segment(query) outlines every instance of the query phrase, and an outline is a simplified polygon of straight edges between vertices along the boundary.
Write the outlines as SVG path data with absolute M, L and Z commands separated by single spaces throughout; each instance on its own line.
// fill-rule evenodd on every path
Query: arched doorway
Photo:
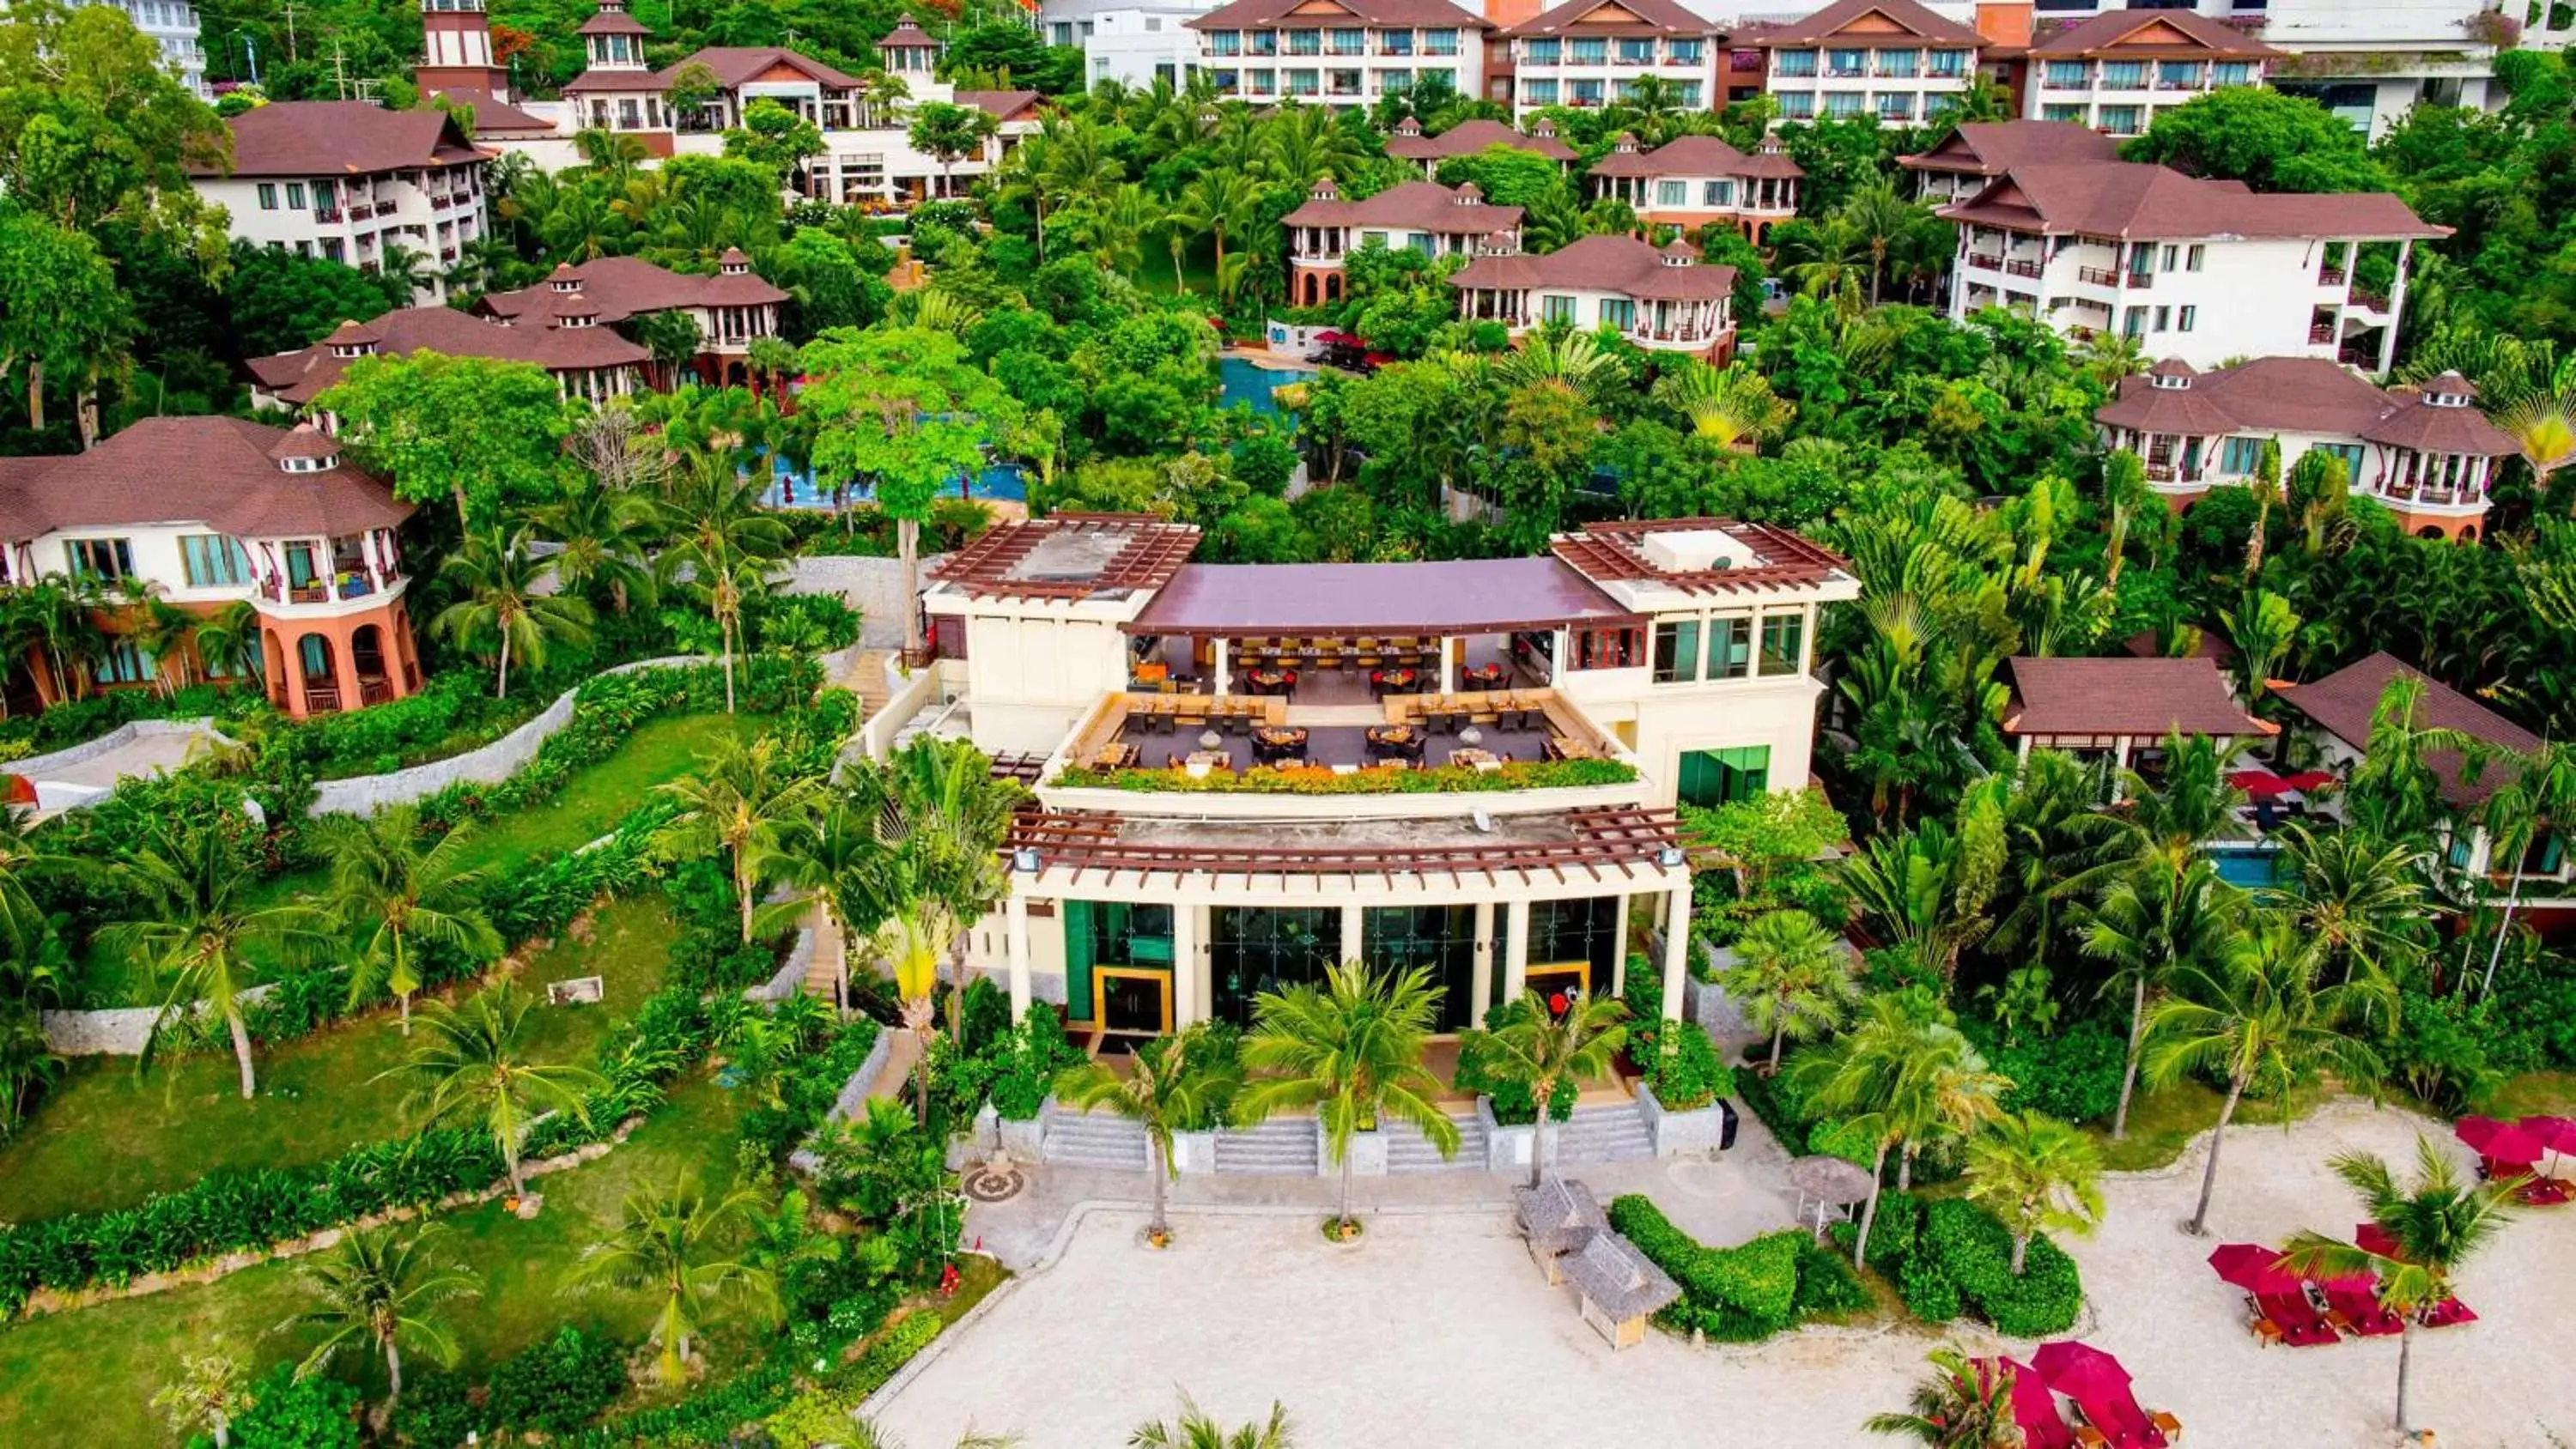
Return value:
M 317 633 L 306 633 L 297 642 L 298 662 L 302 676 L 305 714 L 336 712 L 344 707 L 332 643 L 327 636 Z
M 272 630 L 262 630 L 261 649 L 263 661 L 263 677 L 271 702 L 281 708 L 287 708 L 290 685 L 286 668 L 284 649 L 280 636 Z
M 359 626 L 353 633 L 350 642 L 351 661 L 358 687 L 360 704 L 367 705 L 384 702 L 394 697 L 383 645 L 383 631 L 378 625 L 370 623 Z
M 2444 537 L 2443 531 L 2438 526 L 2427 525 L 2418 529 L 2415 536 L 2421 539 L 2440 539 Z

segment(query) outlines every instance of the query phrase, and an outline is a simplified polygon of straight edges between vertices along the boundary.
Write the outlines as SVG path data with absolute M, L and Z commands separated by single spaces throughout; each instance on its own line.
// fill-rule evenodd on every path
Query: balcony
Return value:
M 2003 259 L 2000 255 L 1970 252 L 1967 256 L 1967 261 L 1970 266 L 1991 270 L 2002 270 Z
M 2335 343 L 2339 330 L 2339 324 L 2332 322 L 2313 323 L 2308 336 L 2312 345 L 2323 345 Z
M 2007 275 L 2034 280 L 2040 279 L 2044 273 L 2044 266 L 2040 262 L 2016 258 L 2006 260 L 2003 264 L 2003 269 Z
M 307 714 L 337 713 L 341 708 L 340 692 L 334 685 L 306 684 L 304 691 Z
M 2389 294 L 2372 290 L 2356 285 L 2349 294 L 2351 305 L 2361 310 L 2384 315 L 2391 311 L 2391 299 Z
M 2145 289 L 2152 288 L 2155 273 L 2133 270 L 2128 272 L 2122 285 L 2132 288 Z
M 2117 287 L 2120 283 L 2120 273 L 2114 269 L 2087 266 L 2077 268 L 2078 281 L 2085 284 L 2107 287 Z
M 338 207 L 323 208 L 317 207 L 313 213 L 315 221 L 322 224 L 337 224 L 343 220 L 345 213 Z
M 2348 279 L 2348 274 L 2343 268 L 2331 265 L 2320 267 L 2317 279 L 2319 285 L 2325 287 L 2339 287 L 2345 285 Z

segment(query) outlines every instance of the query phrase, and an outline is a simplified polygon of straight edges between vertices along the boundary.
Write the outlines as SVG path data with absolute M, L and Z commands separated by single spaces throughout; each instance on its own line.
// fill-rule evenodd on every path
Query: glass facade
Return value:
M 1438 1006 L 1439 1031 L 1456 1032 L 1474 1024 L 1475 906 L 1458 905 L 1370 908 L 1363 911 L 1363 958 L 1372 969 L 1383 974 L 1427 966 L 1442 994 Z
M 1678 786 L 1678 797 L 1685 803 L 1700 806 L 1716 806 L 1757 796 L 1766 790 L 1770 751 L 1768 745 L 1727 749 L 1687 751 L 1681 756 Z
M 1095 1020 L 1092 973 L 1094 967 L 1158 969 L 1168 973 L 1174 965 L 1174 911 L 1167 905 L 1069 900 L 1063 904 L 1067 970 L 1067 1017 L 1075 1021 Z
M 1588 970 L 1589 993 L 1597 997 L 1611 992 L 1621 947 L 1618 937 L 1618 897 L 1594 897 L 1532 902 L 1530 909 L 1530 940 L 1526 962 L 1532 986 L 1548 992 L 1572 983 L 1570 973 L 1552 973 L 1545 969 L 1582 962 Z
M 1321 982 L 1340 954 L 1341 913 L 1338 908 L 1261 908 L 1215 907 L 1210 912 L 1211 1017 L 1249 1027 L 1258 995 L 1307 982 Z

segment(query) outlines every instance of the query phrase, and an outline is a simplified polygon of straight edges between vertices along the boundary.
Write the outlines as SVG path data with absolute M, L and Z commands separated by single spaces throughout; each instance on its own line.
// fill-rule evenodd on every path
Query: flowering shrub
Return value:
M 1083 767 L 1067 768 L 1054 783 L 1060 787 L 1152 792 L 1328 795 L 1503 792 L 1529 789 L 1583 787 L 1628 783 L 1637 779 L 1635 768 L 1616 760 L 1570 760 L 1507 763 L 1492 771 L 1450 764 L 1423 769 L 1376 767 L 1345 773 L 1321 766 L 1256 766 L 1244 772 L 1216 771 L 1194 778 L 1184 768 L 1101 771 Z

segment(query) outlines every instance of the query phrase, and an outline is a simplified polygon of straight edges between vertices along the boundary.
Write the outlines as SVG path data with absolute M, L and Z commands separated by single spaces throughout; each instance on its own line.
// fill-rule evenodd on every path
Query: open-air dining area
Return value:
M 1220 772 L 1305 767 L 1347 773 L 1366 769 L 1455 767 L 1494 771 L 1509 763 L 1615 758 L 1616 744 L 1553 689 L 1503 689 L 1475 694 L 1387 696 L 1371 707 L 1306 706 L 1278 696 L 1216 696 L 1130 692 L 1109 697 L 1067 751 L 1067 764 L 1094 771 L 1181 770 L 1202 778 Z

